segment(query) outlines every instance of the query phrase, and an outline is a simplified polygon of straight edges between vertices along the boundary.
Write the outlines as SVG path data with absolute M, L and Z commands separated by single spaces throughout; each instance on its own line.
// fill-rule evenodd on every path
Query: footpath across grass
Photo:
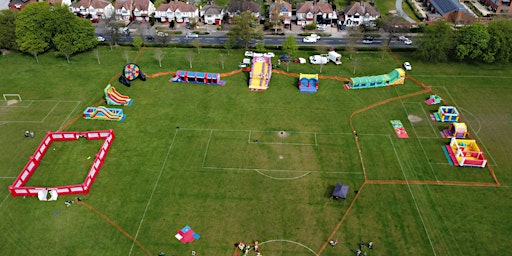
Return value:
M 400 66 L 397 60 L 409 60 L 414 66 L 408 75 L 426 84 L 448 103 L 458 108 L 472 135 L 483 149 L 501 186 L 487 186 L 495 182 L 488 168 L 458 168 L 449 165 L 440 147 L 449 143 L 438 134 L 449 124 L 431 122 L 429 114 L 438 108 L 423 103 L 430 93 L 402 98 L 359 112 L 377 102 L 418 92 L 424 89 L 409 79 L 402 85 L 380 89 L 344 90 L 341 81 L 320 79 L 319 91 L 311 95 L 299 94 L 296 77 L 273 74 L 268 91 L 260 93 L 247 90 L 248 72 L 221 78 L 228 83 L 222 87 L 195 84 L 169 83 L 170 75 L 134 81 L 129 88 L 116 81 L 124 65 L 135 60 L 145 74 L 183 70 L 225 73 L 236 69 L 244 52 L 209 49 L 154 49 L 113 48 L 99 47 L 99 62 L 94 52 L 71 57 L 71 65 L 51 54 L 41 55 L 39 65 L 30 55 L 12 54 L 0 57 L 1 93 L 19 93 L 24 101 L 9 106 L 0 101 L 0 188 L 0 223 L 1 255 L 156 255 L 163 250 L 168 255 L 190 255 L 193 249 L 199 255 L 233 255 L 234 243 L 259 241 L 262 255 L 350 255 L 364 242 L 374 241 L 374 250 L 368 255 L 465 255 L 498 254 L 512 250 L 508 239 L 512 234 L 512 222 L 505 215 L 512 210 L 511 150 L 509 89 L 506 85 L 509 67 L 472 66 L 461 64 L 432 64 L 415 61 L 408 56 L 360 52 L 352 60 L 344 55 L 343 65 L 323 65 L 321 74 L 342 77 L 385 74 Z M 80 195 L 83 203 L 67 207 L 63 202 L 77 196 L 61 196 L 57 202 L 40 202 L 35 198 L 11 197 L 7 188 L 19 173 L 46 133 L 60 129 L 75 131 L 113 129 L 117 136 L 89 195 Z M 30 184 L 49 186 L 80 181 L 86 173 L 88 157 L 97 152 L 98 143 L 67 144 L 50 153 Z M 127 116 L 124 122 L 85 120 L 80 115 L 86 107 L 101 103 L 104 88 L 110 82 L 121 93 L 135 100 L 132 106 L 122 107 Z M 187 224 L 202 237 L 190 244 L 182 244 L 173 235 Z M 288 70 L 293 73 L 320 73 L 320 66 L 290 63 Z M 350 185 L 347 199 L 331 200 L 330 195 L 337 182 Z M 389 120 L 402 120 L 410 139 L 397 139 Z M 24 138 L 24 130 L 35 130 L 35 138 Z M 338 239 L 337 247 L 325 246 L 329 239 Z M 154 56 L 163 53 L 162 68 Z M 300 52 L 297 57 L 306 57 L 313 52 Z M 192 69 L 188 60 L 193 55 Z

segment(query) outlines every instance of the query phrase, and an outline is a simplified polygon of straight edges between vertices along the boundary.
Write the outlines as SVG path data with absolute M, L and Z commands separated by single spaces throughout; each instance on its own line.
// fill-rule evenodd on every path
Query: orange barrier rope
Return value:
M 125 230 L 120 226 L 109 218 L 109 217 L 97 210 L 95 208 L 88 204 L 80 200 L 75 200 L 76 203 L 79 204 L 83 205 L 89 209 L 94 212 L 105 220 L 117 229 L 123 234 L 131 240 L 135 242 L 142 250 L 146 252 L 147 255 L 154 255 L 137 240 Z
M 326 242 L 325 242 L 317 253 L 316 255 L 318 256 L 323 252 L 327 245 L 332 239 L 339 229 L 343 223 L 353 207 L 366 183 L 366 182 L 367 181 L 363 182 L 361 186 L 359 187 L 358 192 L 352 201 L 347 210 L 340 220 L 337 225 L 328 238 Z

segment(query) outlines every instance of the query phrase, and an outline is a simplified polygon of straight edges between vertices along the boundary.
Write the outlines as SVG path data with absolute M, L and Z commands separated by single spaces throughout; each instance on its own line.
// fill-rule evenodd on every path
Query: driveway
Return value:
M 407 21 L 411 23 L 415 23 L 415 21 L 411 18 L 403 11 L 402 4 L 402 0 L 396 0 L 396 9 L 397 13 Z

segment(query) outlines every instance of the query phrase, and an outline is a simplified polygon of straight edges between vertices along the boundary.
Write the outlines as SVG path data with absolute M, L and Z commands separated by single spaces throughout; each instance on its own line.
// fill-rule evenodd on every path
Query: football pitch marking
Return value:
M 437 181 L 439 180 L 432 165 L 428 159 L 428 155 L 420 140 L 417 138 L 416 139 L 416 140 L 419 144 L 423 153 L 423 155 L 427 161 L 426 161 L 428 164 L 432 173 Z M 401 97 L 399 100 L 406 115 L 409 116 L 409 114 Z M 418 138 L 416 128 L 415 130 L 414 125 L 410 120 L 409 122 L 411 125 L 413 132 L 416 138 L 417 136 Z M 396 150 L 393 143 L 391 141 L 391 143 L 396 155 Z M 390 141 L 391 139 L 391 137 L 387 137 L 389 138 Z M 395 87 L 395 91 L 398 93 Z M 397 157 L 398 159 L 398 154 Z M 401 162 L 400 165 L 401 167 Z
M 432 241 L 431 239 L 421 212 L 418 205 L 415 197 L 410 185 L 408 181 L 407 175 L 405 173 L 401 162 L 398 157 L 398 153 L 392 141 L 393 140 L 390 140 L 393 146 L 393 149 L 398 160 L 402 174 L 404 178 L 412 199 L 414 203 L 415 207 L 420 219 L 426 235 L 427 235 L 427 237 L 434 255 L 437 255 Z
M 128 255 L 131 255 L 134 247 L 136 243 L 140 246 L 138 240 L 137 242 L 137 238 L 139 234 L 145 217 L 150 205 L 155 192 L 157 188 L 161 177 L 173 148 L 176 137 L 179 129 L 176 129 L 173 136 L 171 143 L 163 160 L 163 162 L 161 167 L 159 173 L 152 190 L 147 202 L 142 216 L 138 227 L 135 235 Z
M 7 108 L 24 108 L 29 109 L 32 107 L 32 103 L 37 102 L 47 102 L 54 103 L 54 104 L 51 108 L 41 120 L 33 120 L 25 121 L 13 120 L 15 121 L 8 120 L 4 120 L 0 121 L 0 125 L 6 124 L 9 123 L 41 123 L 45 122 L 47 118 L 51 115 L 53 111 L 55 111 L 60 103 L 75 103 L 75 107 L 70 111 L 67 117 L 64 122 L 66 122 L 69 117 L 76 109 L 81 103 L 81 101 L 58 100 L 25 100 L 22 102 L 28 102 L 28 105 L 22 106 L 0 106 L 0 107 Z
M 314 251 L 310 248 L 305 245 L 294 241 L 288 240 L 267 240 L 269 241 L 265 241 L 260 243 L 259 242 L 260 246 L 265 244 L 279 242 L 283 242 L 290 243 L 301 246 L 302 247 L 306 249 L 312 253 L 313 255 L 317 255 L 315 251 Z
M 0 204 L 0 209 L 8 198 L 9 198 L 10 194 L 9 192 L 4 198 Z

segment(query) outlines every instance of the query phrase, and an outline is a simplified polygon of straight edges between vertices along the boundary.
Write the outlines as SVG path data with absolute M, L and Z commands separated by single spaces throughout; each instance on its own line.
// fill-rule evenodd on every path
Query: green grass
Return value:
M 0 223 L 1 255 L 37 254 L 41 255 L 143 255 L 165 251 L 169 255 L 188 255 L 192 249 L 200 255 L 233 255 L 233 243 L 259 241 L 264 255 L 315 255 L 331 235 L 341 243 L 334 248 L 328 246 L 320 255 L 349 255 L 361 241 L 374 241 L 374 255 L 471 255 L 498 254 L 512 250 L 509 240 L 512 224 L 507 215 L 512 209 L 511 149 L 512 139 L 508 131 L 512 123 L 510 112 L 509 66 L 423 63 L 402 52 L 396 58 L 414 64 L 409 75 L 425 83 L 450 104 L 457 106 L 472 135 L 483 149 L 502 186 L 496 187 L 398 184 L 364 184 L 364 172 L 368 180 L 429 182 L 433 181 L 493 183 L 488 169 L 450 167 L 441 149 L 449 140 L 439 138 L 439 131 L 449 125 L 430 122 L 429 113 L 438 108 L 423 103 L 429 93 L 387 103 L 354 115 L 352 122 L 357 131 L 364 167 L 350 127 L 350 114 L 379 101 L 419 91 L 421 87 L 409 80 L 403 85 L 387 88 L 345 91 L 340 81 L 320 79 L 319 91 L 312 95 L 300 94 L 296 87 L 297 79 L 289 76 L 273 74 L 269 90 L 260 94 L 247 89 L 248 72 L 222 78 L 228 83 L 223 87 L 168 82 L 170 74 L 142 81 L 137 80 L 128 88 L 116 82 L 127 56 L 132 60 L 138 53 L 132 48 L 115 48 L 99 47 L 100 65 L 92 52 L 71 57 L 71 65 L 49 53 L 41 56 L 39 65 L 29 55 L 13 54 L 0 57 L 1 93 L 20 93 L 24 101 L 8 107 L 0 101 L 0 187 Z M 68 131 L 113 129 L 116 136 L 108 156 L 89 194 L 80 196 L 95 212 L 82 205 L 65 206 L 63 202 L 77 196 L 61 196 L 57 202 L 40 202 L 35 198 L 11 197 L 7 189 L 47 133 L 63 127 Z M 101 141 L 56 142 L 28 184 L 46 186 L 73 184 L 82 182 Z M 242 51 L 203 49 L 195 55 L 192 69 L 186 59 L 188 49 L 163 48 L 164 57 L 161 68 L 154 57 L 156 49 L 147 48 L 136 61 L 147 75 L 179 69 L 225 73 L 235 69 L 243 58 Z M 359 52 L 352 61 L 345 57 L 341 66 L 327 64 L 321 74 L 344 77 L 357 76 L 387 73 L 400 65 L 390 54 Z M 109 81 L 123 94 L 135 99 L 131 107 L 122 107 L 127 116 L 123 123 L 80 119 L 68 126 L 68 121 L 80 116 L 85 108 L 99 102 Z M 174 238 L 174 232 L 189 224 L 202 238 L 185 246 Z M 351 186 L 347 200 L 332 201 L 329 197 L 337 181 Z M 402 120 L 411 138 L 398 140 L 389 122 L 392 118 Z M 290 63 L 289 71 L 295 73 L 319 73 L 319 66 Z M 35 130 L 36 138 L 24 138 L 24 130 Z M 418 116 L 421 121 L 409 122 L 408 115 Z M 219 54 L 227 54 L 223 70 Z M 296 57 L 307 57 L 312 52 L 299 52 Z M 346 217 L 337 231 L 337 225 L 346 213 Z M 357 199 L 354 191 L 360 189 Z

